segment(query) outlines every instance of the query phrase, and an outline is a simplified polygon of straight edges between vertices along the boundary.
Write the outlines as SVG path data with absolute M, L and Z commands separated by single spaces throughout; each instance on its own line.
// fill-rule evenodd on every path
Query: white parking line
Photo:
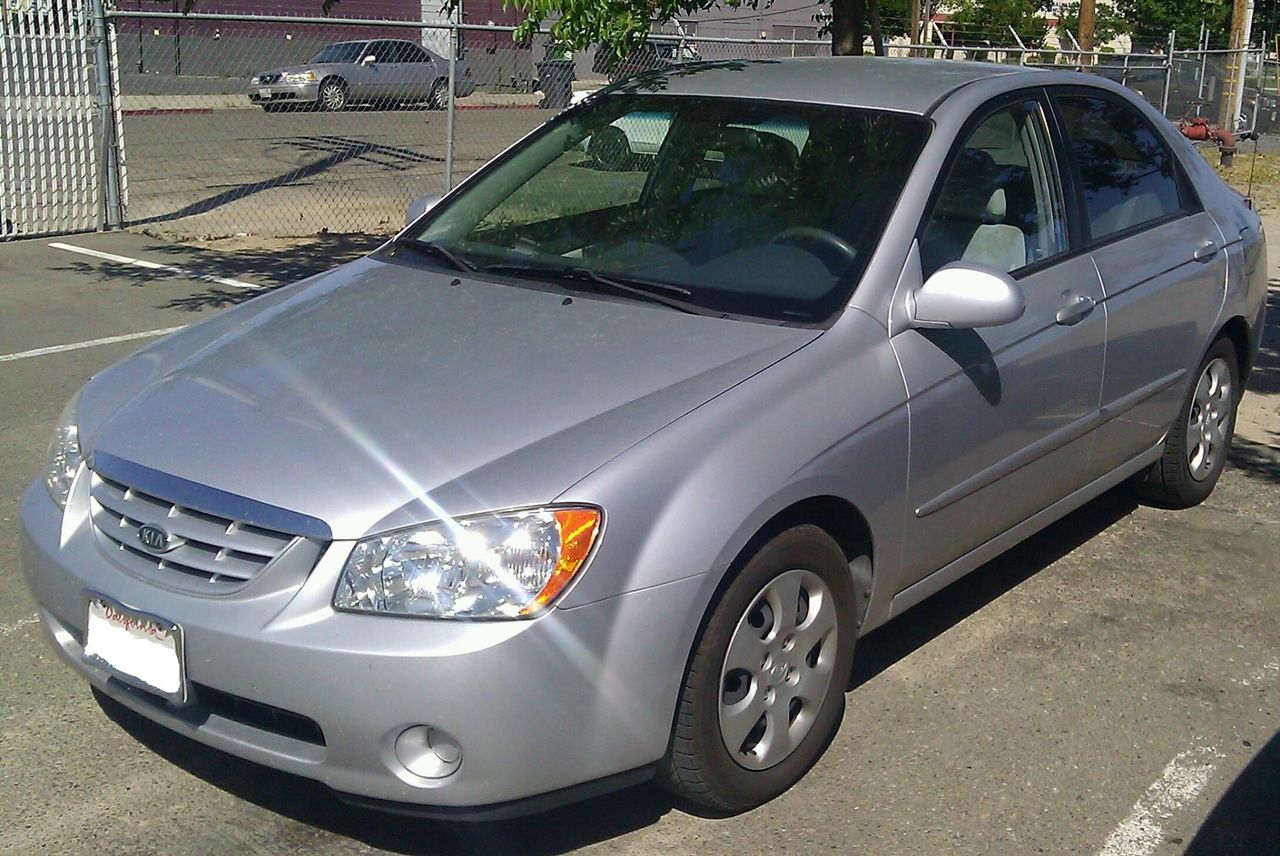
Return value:
M 0 355 L 0 363 L 19 360 L 46 355 L 147 338 L 154 338 L 166 335 L 184 329 L 184 325 L 173 327 L 113 336 L 78 342 L 45 347 L 14 353 Z
M 216 283 L 236 288 L 251 290 L 261 290 L 267 287 L 240 280 L 204 274 L 177 266 L 129 257 L 59 242 L 50 242 L 50 247 L 95 258 L 150 270 L 162 271 L 186 278 Z
M 1215 771 L 1217 759 L 1222 757 L 1212 746 L 1195 746 L 1175 756 L 1164 769 L 1161 775 L 1134 805 L 1129 814 L 1113 831 L 1099 852 L 1099 856 L 1150 856 L 1164 843 L 1163 823 L 1196 798 L 1204 789 Z
M 1218 761 L 1225 757 L 1212 746 L 1205 743 L 1197 743 L 1177 755 L 1166 766 L 1160 776 L 1134 805 L 1127 817 L 1114 829 L 1097 856 L 1150 856 L 1164 844 L 1163 824 L 1198 797 L 1215 773 Z M 1241 686 L 1258 686 L 1280 677 L 1280 660 L 1270 659 L 1247 677 L 1234 682 Z

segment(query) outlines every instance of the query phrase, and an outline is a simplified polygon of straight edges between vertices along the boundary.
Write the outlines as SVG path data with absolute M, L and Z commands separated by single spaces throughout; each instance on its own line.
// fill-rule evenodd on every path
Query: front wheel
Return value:
M 851 668 L 855 637 L 855 591 L 847 560 L 835 541 L 819 527 L 804 525 L 783 532 L 762 547 L 724 591 L 697 642 L 686 673 L 668 752 L 660 766 L 660 781 L 679 796 L 718 812 L 740 812 L 766 802 L 797 783 L 820 757 L 838 727 L 843 713 L 845 684 Z
M 318 92 L 317 104 L 322 111 L 331 112 L 340 112 L 346 108 L 348 101 L 348 91 L 344 81 L 334 78 L 330 78 L 322 83 Z
M 1241 394 L 1237 356 L 1234 346 L 1228 338 L 1219 338 L 1211 347 L 1198 368 L 1195 382 L 1184 401 L 1180 414 L 1166 437 L 1162 457 L 1134 481 L 1140 499 L 1150 504 L 1171 509 L 1189 508 L 1202 502 L 1212 491 L 1225 465 L 1233 436 L 1235 415 Z

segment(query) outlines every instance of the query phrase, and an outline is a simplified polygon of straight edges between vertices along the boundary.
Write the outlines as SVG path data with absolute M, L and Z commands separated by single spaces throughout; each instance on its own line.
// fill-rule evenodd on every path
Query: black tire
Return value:
M 319 87 L 316 104 L 319 109 L 325 112 L 340 112 L 348 106 L 348 90 L 344 81 L 339 78 L 330 78 L 323 81 Z
M 1197 368 L 1178 416 L 1167 434 L 1161 458 L 1134 480 L 1133 485 L 1138 497 L 1147 504 L 1170 509 L 1185 509 L 1203 502 L 1211 493 L 1225 465 L 1230 449 L 1241 392 L 1239 359 L 1231 339 L 1223 337 L 1214 342 Z M 1197 393 L 1211 366 L 1226 372 L 1229 384 L 1224 394 L 1227 399 L 1218 418 L 1222 423 L 1217 432 L 1220 438 L 1206 454 L 1210 458 L 1198 473 L 1195 465 L 1197 449 L 1190 442 L 1188 427 L 1203 423 L 1202 407 L 1197 400 Z
M 435 110 L 441 110 L 447 108 L 447 79 L 439 78 L 432 85 L 427 98 L 427 102 L 428 109 Z
M 629 143 L 622 129 L 609 126 L 595 133 L 588 144 L 588 154 L 601 168 L 611 171 L 618 171 L 623 169 L 631 162 L 632 154 Z
M 659 768 L 659 782 L 678 796 L 718 813 L 734 813 L 753 808 L 779 795 L 800 780 L 823 753 L 840 724 L 844 709 L 844 693 L 851 668 L 856 636 L 856 591 L 846 558 L 834 540 L 821 528 L 805 524 L 780 533 L 759 549 L 722 593 L 696 642 L 682 686 L 668 751 Z M 772 706 L 775 691 L 762 685 L 777 683 L 778 699 L 786 699 L 789 677 L 777 678 L 780 661 L 767 665 L 776 652 L 762 640 L 752 640 L 769 652 L 758 674 L 750 676 L 749 688 L 742 690 L 741 670 L 727 670 L 726 659 L 736 631 L 754 624 L 771 586 L 799 572 L 808 572 L 806 585 L 817 577 L 835 609 L 834 635 L 829 634 L 807 652 L 793 642 L 788 656 L 800 669 L 802 660 L 815 669 L 818 662 L 831 669 L 821 701 L 814 701 L 806 720 L 809 724 L 792 749 L 769 766 L 750 769 L 741 762 L 756 750 L 746 748 L 757 728 L 767 735 L 764 716 L 780 716 L 783 705 L 768 708 L 736 752 L 730 752 L 721 726 L 722 704 L 739 704 L 729 694 L 738 691 L 743 697 L 763 692 Z M 810 614 L 813 595 L 802 596 L 794 637 L 800 638 L 806 627 L 826 616 L 824 604 Z M 780 617 L 769 613 L 761 621 L 765 637 L 783 631 Z M 790 723 L 795 723 L 805 703 L 796 698 L 786 701 Z

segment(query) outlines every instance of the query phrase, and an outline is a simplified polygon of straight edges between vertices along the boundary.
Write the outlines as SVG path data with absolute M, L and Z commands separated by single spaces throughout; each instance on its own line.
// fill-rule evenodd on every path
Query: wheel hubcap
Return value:
M 808 734 L 831 685 L 837 644 L 837 617 L 833 599 L 827 586 L 815 573 L 797 569 L 780 574 L 763 588 L 740 619 L 729 644 L 720 678 L 719 724 L 725 747 L 738 764 L 750 770 L 764 770 L 785 760 Z
M 1208 364 L 1197 383 L 1187 424 L 1186 437 L 1187 462 L 1191 476 L 1198 482 L 1208 477 L 1224 453 L 1233 411 L 1233 406 L 1230 369 L 1224 359 L 1216 358 Z
M 326 106 L 332 109 L 340 107 L 343 102 L 343 96 L 341 91 L 335 86 L 328 86 L 324 92 L 324 99 Z

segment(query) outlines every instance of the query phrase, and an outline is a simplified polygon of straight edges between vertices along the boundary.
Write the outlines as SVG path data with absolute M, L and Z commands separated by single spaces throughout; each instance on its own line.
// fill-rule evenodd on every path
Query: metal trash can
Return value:
M 536 63 L 539 76 L 539 88 L 544 94 L 540 104 L 541 108 L 562 109 L 570 106 L 572 93 L 572 83 L 574 79 L 574 63 L 573 59 L 548 58 Z

